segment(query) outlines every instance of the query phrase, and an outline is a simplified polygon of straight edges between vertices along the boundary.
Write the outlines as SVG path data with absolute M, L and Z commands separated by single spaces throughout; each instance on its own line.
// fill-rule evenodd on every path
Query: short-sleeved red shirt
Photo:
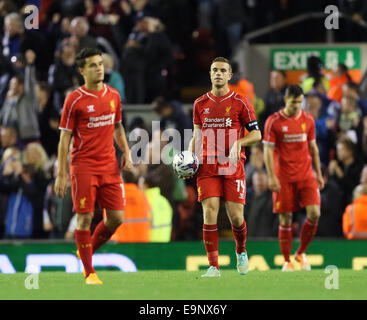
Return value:
M 245 136 L 245 129 L 249 130 L 258 129 L 257 121 L 253 107 L 246 98 L 230 90 L 226 95 L 218 97 L 209 92 L 200 97 L 194 102 L 193 119 L 194 124 L 201 126 L 203 138 L 203 161 L 209 157 L 214 157 L 218 159 L 229 156 L 230 149 L 235 141 Z M 242 148 L 241 158 L 246 160 L 244 148 Z M 221 164 L 226 162 L 223 160 L 219 160 Z
M 109 86 L 104 84 L 102 90 L 98 91 L 92 91 L 88 90 L 83 86 L 69 94 L 65 100 L 60 123 L 59 129 L 63 130 L 72 131 L 73 139 L 73 145 L 71 155 L 70 168 L 71 174 L 76 173 L 103 174 L 112 174 L 119 173 L 118 165 L 115 153 L 114 142 L 114 134 L 115 124 L 121 121 L 121 99 L 118 91 Z
M 265 125 L 263 142 L 274 146 L 274 161 L 275 173 L 280 180 L 286 182 L 295 182 L 314 177 L 312 167 L 312 159 L 308 147 L 310 142 L 315 140 L 315 125 L 313 117 L 308 113 L 302 110 L 296 115 L 291 117 L 286 115 L 283 108 L 269 117 L 266 121 Z

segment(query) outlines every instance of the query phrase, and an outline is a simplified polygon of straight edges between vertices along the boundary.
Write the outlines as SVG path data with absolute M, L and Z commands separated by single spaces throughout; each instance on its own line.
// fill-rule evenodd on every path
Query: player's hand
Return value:
M 241 151 L 241 147 L 240 143 L 237 142 L 239 141 L 235 141 L 230 151 L 229 158 L 230 162 L 234 164 L 238 164 L 237 163 L 240 158 Z
M 133 167 L 133 165 L 131 157 L 130 152 L 124 152 L 124 153 L 121 158 L 120 163 L 120 169 L 125 170 L 131 170 Z
M 324 180 L 322 176 L 323 175 L 317 175 L 316 178 L 319 189 L 321 190 L 323 189 L 325 185 Z
M 281 187 L 280 183 L 277 177 L 276 176 L 274 177 L 269 177 L 269 189 L 274 192 L 279 194 Z
M 67 189 L 67 175 L 63 176 L 59 175 L 58 174 L 55 182 L 54 189 L 54 190 L 56 194 L 59 198 L 63 198 L 66 193 Z

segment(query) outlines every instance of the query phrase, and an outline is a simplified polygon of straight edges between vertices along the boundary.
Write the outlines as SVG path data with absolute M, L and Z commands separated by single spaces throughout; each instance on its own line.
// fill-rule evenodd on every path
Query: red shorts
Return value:
M 273 193 L 273 213 L 289 213 L 294 212 L 309 205 L 320 205 L 321 202 L 319 189 L 316 180 L 313 178 L 305 180 L 291 183 L 287 183 L 281 182 L 281 188 L 279 193 Z
M 101 207 L 107 210 L 124 210 L 126 203 L 124 186 L 120 175 L 107 175 L 79 174 L 71 174 L 71 185 L 74 210 L 77 213 L 85 213 L 94 212 L 96 199 L 98 201 Z
M 245 204 L 246 202 L 246 186 L 245 177 L 244 175 L 238 178 L 225 178 L 225 176 L 199 177 L 197 179 L 198 201 L 201 201 L 207 198 L 214 197 L 220 197 L 227 201 Z

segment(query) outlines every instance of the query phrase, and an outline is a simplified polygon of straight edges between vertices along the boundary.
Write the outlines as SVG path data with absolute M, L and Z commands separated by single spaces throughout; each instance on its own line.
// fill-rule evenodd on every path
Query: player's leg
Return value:
M 280 250 L 284 258 L 285 263 L 283 267 L 283 271 L 289 271 L 293 270 L 293 266 L 290 261 L 290 255 L 292 247 L 292 213 L 286 212 L 288 213 L 279 213 L 279 223 L 278 238 L 279 242 Z
M 282 271 L 293 271 L 293 266 L 290 260 L 290 255 L 292 247 L 292 213 L 295 209 L 295 202 L 296 196 L 294 192 L 294 186 L 290 183 L 281 182 L 281 188 L 279 193 L 273 193 L 273 212 L 278 214 L 279 222 L 278 237 L 280 250 L 283 256 L 285 261 L 283 266 Z
M 302 226 L 301 230 L 300 239 L 300 243 L 299 247 L 296 252 L 295 256 L 295 260 L 297 260 L 301 265 L 301 269 L 308 271 L 312 269 L 306 257 L 306 251 L 313 238 L 316 233 L 318 225 L 318 221 L 320 216 L 320 206 L 316 205 L 310 205 L 306 207 L 307 217 Z
M 110 239 L 117 228 L 122 224 L 123 220 L 124 211 L 126 203 L 124 187 L 120 175 L 104 175 L 98 177 L 100 187 L 98 191 L 98 200 L 101 207 L 106 208 L 106 219 L 102 220 L 97 226 L 92 236 L 93 252 L 97 250 Z
M 209 268 L 206 274 L 202 276 L 208 277 L 220 276 L 218 260 L 218 233 L 217 220 L 220 204 L 220 198 L 223 194 L 222 180 L 221 177 L 213 176 L 202 177 L 198 176 L 197 181 L 198 201 L 202 202 L 203 214 L 203 240 L 209 263 Z
M 225 203 L 227 214 L 230 220 L 232 227 L 232 231 L 235 239 L 236 245 L 237 270 L 239 274 L 244 275 L 248 274 L 249 268 L 249 263 L 246 248 L 247 232 L 247 228 L 246 223 L 244 219 L 244 205 L 245 204 L 231 201 L 226 201 Z
M 301 230 L 300 239 L 300 243 L 299 247 L 296 252 L 295 257 L 296 260 L 301 263 L 301 269 L 309 271 L 311 267 L 307 260 L 306 255 L 306 251 L 313 238 L 316 233 L 320 216 L 320 196 L 317 184 L 315 179 L 310 179 L 300 183 L 299 186 L 300 190 L 301 206 L 306 208 L 306 212 L 307 216 L 302 226 Z
M 85 174 L 81 175 L 75 174 L 71 176 L 71 185 L 74 210 L 77 215 L 77 225 L 75 233 L 75 238 L 77 249 L 77 254 L 80 258 L 84 267 L 84 274 L 86 278 L 86 282 L 92 284 L 100 284 L 102 283 L 95 274 L 95 271 L 92 265 L 92 256 L 93 252 L 92 247 L 92 242 L 90 228 L 93 216 L 96 196 L 96 182 L 94 176 Z M 92 279 L 87 279 L 91 276 Z
M 106 219 L 100 221 L 95 230 L 93 234 L 92 240 L 93 248 L 93 253 L 96 251 L 104 244 L 108 241 L 116 230 L 123 222 L 124 210 L 106 210 Z
M 213 267 L 219 270 L 218 257 L 218 234 L 217 219 L 220 203 L 220 197 L 211 197 L 202 200 L 203 214 L 203 240 L 208 259 L 209 265 L 208 273 L 210 271 L 210 274 L 214 272 L 214 271 L 209 270 Z

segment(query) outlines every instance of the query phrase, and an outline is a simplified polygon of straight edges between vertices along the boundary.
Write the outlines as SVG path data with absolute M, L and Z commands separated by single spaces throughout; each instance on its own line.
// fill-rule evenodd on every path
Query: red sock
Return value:
M 240 254 L 246 251 L 246 244 L 247 228 L 245 220 L 241 226 L 237 227 L 236 227 L 232 225 L 232 231 L 235 238 L 236 244 L 236 251 L 239 255 Z
M 214 266 L 219 269 L 218 258 L 218 233 L 217 224 L 213 225 L 209 225 L 205 224 L 203 226 L 203 239 L 208 258 L 209 264 L 209 266 Z
M 290 262 L 290 254 L 292 246 L 292 227 L 290 226 L 279 225 L 279 231 L 278 236 L 280 248 L 286 262 Z
M 108 229 L 106 227 L 103 220 L 99 222 L 99 223 L 96 227 L 94 232 L 92 236 L 92 243 L 93 253 L 97 250 L 110 239 L 113 234 L 113 232 L 112 232 Z
M 92 247 L 90 231 L 88 230 L 76 230 L 75 233 L 75 239 L 78 251 L 84 267 L 86 277 L 91 273 L 95 273 L 95 271 L 92 265 Z
M 311 220 L 307 218 L 304 223 L 301 229 L 300 238 L 300 243 L 299 247 L 297 251 L 298 254 L 304 253 L 307 249 L 315 234 L 317 230 L 318 224 L 318 220 L 314 221 Z

